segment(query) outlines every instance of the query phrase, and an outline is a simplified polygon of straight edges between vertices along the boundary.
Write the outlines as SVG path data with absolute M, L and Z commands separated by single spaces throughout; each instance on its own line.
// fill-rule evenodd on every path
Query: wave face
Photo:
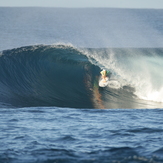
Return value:
M 0 97 L 3 102 L 11 104 L 13 106 L 50 106 L 73 107 L 89 107 L 87 108 L 93 107 L 90 98 L 90 88 L 89 82 L 92 83 L 93 78 L 94 74 L 99 68 L 89 63 L 87 57 L 83 55 L 77 50 L 71 47 L 67 46 L 44 46 L 34 46 L 24 47 L 16 49 L 4 51 L 0 59 L 0 93 L 1 91 Z
M 21 107 L 44 106 L 53 106 L 77 108 L 154 108 L 162 106 L 163 98 L 163 77 L 161 70 L 163 63 L 162 52 L 163 54 L 163 49 L 82 49 L 77 49 L 72 46 L 66 45 L 55 45 L 51 46 L 45 45 L 39 45 L 35 46 L 31 46 L 3 51 L 0 60 L 0 104 L 6 106 Z M 101 68 L 106 68 L 112 72 L 111 80 L 115 80 L 121 85 L 117 88 L 109 87 L 103 89 L 98 87 L 98 82 Z

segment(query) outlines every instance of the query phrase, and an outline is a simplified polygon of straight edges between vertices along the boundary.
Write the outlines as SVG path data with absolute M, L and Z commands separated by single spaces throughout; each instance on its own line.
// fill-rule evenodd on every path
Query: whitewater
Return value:
M 0 7 L 0 41 L 0 142 L 1 146 L 0 153 L 0 162 L 5 163 L 26 163 L 79 162 L 90 162 L 94 163 L 103 162 L 119 162 L 124 163 L 128 162 L 145 163 L 149 162 L 158 163 L 163 162 L 163 148 L 162 144 L 163 138 L 163 116 L 162 112 L 163 104 L 163 75 L 162 71 L 163 67 L 163 10 L 159 9 L 127 9 L 105 8 L 68 8 L 28 8 L 18 7 L 20 8 Z M 100 76 L 100 70 L 105 69 L 110 70 L 112 83 L 104 88 L 100 88 L 98 84 Z

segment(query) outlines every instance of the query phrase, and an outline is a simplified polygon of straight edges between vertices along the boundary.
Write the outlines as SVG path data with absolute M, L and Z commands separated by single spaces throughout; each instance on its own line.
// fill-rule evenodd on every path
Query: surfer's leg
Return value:
M 109 81 L 111 77 L 111 73 L 109 73 L 108 75 Z

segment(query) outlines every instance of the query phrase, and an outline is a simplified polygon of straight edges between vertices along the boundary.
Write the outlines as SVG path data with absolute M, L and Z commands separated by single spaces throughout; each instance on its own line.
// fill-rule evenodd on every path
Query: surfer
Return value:
M 111 72 L 110 71 L 106 71 L 104 68 L 100 73 L 101 73 L 103 79 L 104 79 L 105 81 L 107 76 L 110 80 Z
M 100 73 L 101 73 L 101 77 L 99 81 L 99 86 L 101 87 L 105 87 L 109 84 L 110 80 L 111 72 L 110 71 L 106 71 L 104 68 Z

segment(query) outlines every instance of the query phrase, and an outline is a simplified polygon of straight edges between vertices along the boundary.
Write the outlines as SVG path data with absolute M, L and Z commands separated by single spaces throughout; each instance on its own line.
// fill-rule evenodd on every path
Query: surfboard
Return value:
M 100 78 L 99 82 L 99 86 L 102 87 L 106 87 L 107 86 L 109 82 L 109 78 L 107 77 L 104 79 Z
M 114 89 L 120 89 L 121 88 L 121 84 L 116 80 L 112 79 L 111 81 L 110 79 L 107 86 Z
M 99 82 L 99 86 L 102 87 L 106 87 L 107 86 L 114 89 L 120 89 L 121 88 L 121 84 L 116 80 L 112 79 L 110 81 L 108 77 L 107 76 L 105 80 L 101 78 L 100 78 Z

